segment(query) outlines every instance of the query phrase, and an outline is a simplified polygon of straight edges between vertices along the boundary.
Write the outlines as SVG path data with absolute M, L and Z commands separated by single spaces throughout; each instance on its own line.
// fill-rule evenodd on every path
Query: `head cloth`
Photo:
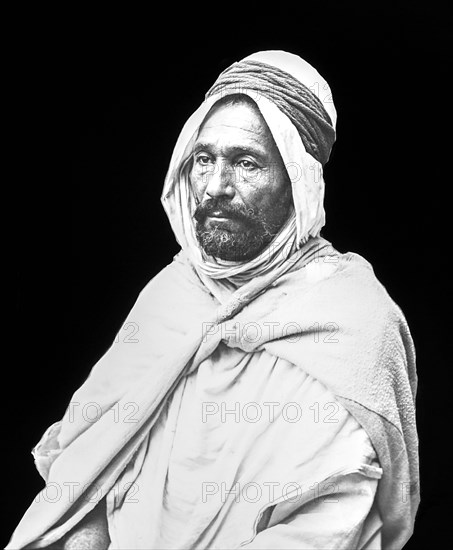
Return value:
M 320 74 L 308 63 L 296 55 L 281 51 L 265 51 L 252 54 L 223 71 L 206 95 L 206 99 L 187 121 L 180 134 L 173 153 L 162 194 L 162 201 L 179 244 L 185 250 L 203 281 L 219 299 L 252 278 L 271 271 L 286 261 L 311 237 L 317 237 L 325 223 L 323 166 L 328 159 L 335 137 L 336 113 L 329 86 Z M 253 260 L 242 262 L 226 261 L 208 256 L 201 249 L 196 238 L 193 218 L 196 202 L 190 183 L 187 169 L 201 125 L 214 104 L 225 96 L 239 93 L 249 96 L 255 102 L 270 130 L 283 160 L 291 182 L 294 210 L 290 217 L 270 244 Z

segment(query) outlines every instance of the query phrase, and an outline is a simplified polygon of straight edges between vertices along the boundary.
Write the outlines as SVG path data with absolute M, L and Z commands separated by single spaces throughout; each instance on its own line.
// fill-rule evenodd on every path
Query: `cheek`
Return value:
M 266 221 L 279 224 L 283 222 L 287 215 L 292 198 L 291 185 L 285 169 L 282 170 L 277 170 L 271 174 L 267 174 L 260 182 L 259 186 L 254 187 L 253 192 L 249 192 L 246 199 L 249 200 L 249 204 L 259 209 Z
M 288 174 L 284 166 L 280 165 L 274 172 L 272 179 L 270 183 L 270 193 L 272 196 L 272 201 L 275 205 L 280 207 L 284 206 L 288 206 L 292 199 L 292 189 L 291 182 L 289 178 Z
M 285 199 L 288 192 L 288 179 L 285 171 L 277 170 L 269 170 L 248 178 L 244 178 L 237 185 L 238 192 L 246 203 L 250 203 L 259 208 L 268 209 Z
M 206 186 L 205 178 L 200 174 L 198 170 L 192 168 L 189 173 L 189 182 L 194 192 L 199 199 L 204 193 Z

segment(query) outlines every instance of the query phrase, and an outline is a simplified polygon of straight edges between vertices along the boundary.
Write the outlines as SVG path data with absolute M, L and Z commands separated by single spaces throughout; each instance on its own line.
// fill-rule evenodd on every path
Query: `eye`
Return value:
M 246 170 L 250 170 L 255 169 L 258 167 L 257 164 L 248 159 L 242 159 L 237 162 L 237 165 L 245 169 Z
M 201 165 L 204 166 L 210 165 L 211 161 L 210 157 L 204 154 L 200 154 L 196 156 L 196 162 Z

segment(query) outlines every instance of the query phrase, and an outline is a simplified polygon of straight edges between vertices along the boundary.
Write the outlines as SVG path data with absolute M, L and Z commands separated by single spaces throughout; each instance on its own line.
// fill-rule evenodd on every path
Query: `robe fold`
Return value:
M 107 498 L 111 513 L 119 514 L 126 495 L 113 490 L 128 467 L 142 462 L 153 429 L 180 385 L 222 346 L 249 355 L 264 354 L 269 361 L 282 360 L 321 383 L 366 432 L 376 453 L 382 475 L 377 488 L 376 503 L 382 523 L 382 548 L 400 548 L 411 535 L 418 502 L 418 447 L 414 404 L 417 381 L 414 348 L 404 316 L 376 278 L 369 263 L 355 253 L 338 254 L 323 238 L 313 238 L 303 246 L 298 257 L 279 271 L 254 279 L 237 290 L 226 303 L 220 304 L 202 282 L 185 252 L 178 254 L 172 263 L 154 278 L 141 293 L 126 321 L 138 325 L 137 343 L 132 344 L 114 343 L 93 369 L 87 380 L 74 395 L 63 420 L 52 427 L 35 452 L 37 466 L 50 487 L 71 487 L 71 497 L 51 502 L 43 490 L 28 509 L 8 545 L 7 550 L 23 548 L 32 542 L 35 548 L 47 546 L 62 537 L 92 509 L 98 500 L 92 494 Z M 94 402 L 101 412 L 94 422 L 83 412 Z

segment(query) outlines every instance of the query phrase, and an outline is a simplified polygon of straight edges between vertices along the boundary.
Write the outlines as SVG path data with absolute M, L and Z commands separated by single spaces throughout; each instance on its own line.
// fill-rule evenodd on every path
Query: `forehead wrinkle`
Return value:
M 225 148 L 227 146 L 244 146 L 249 148 L 252 153 L 254 148 L 252 144 L 256 145 L 256 149 L 255 153 L 267 158 L 273 156 L 277 148 L 271 132 L 265 120 L 259 110 L 257 106 L 253 107 L 247 104 L 238 104 L 240 105 L 221 106 L 208 114 L 200 126 L 194 149 L 199 147 L 197 143 L 202 142 L 206 144 L 212 143 L 213 147 Z
M 261 125 L 257 125 L 257 129 L 250 129 L 240 126 L 234 124 L 230 124 L 224 123 L 211 125 L 207 122 L 208 123 L 204 124 L 200 130 L 200 134 L 205 129 L 213 129 L 217 127 L 221 127 L 223 126 L 229 128 L 237 129 L 254 134 L 262 135 L 266 133 L 266 129 Z
M 215 136 L 203 136 L 201 130 L 198 138 L 193 147 L 194 152 L 204 149 L 207 150 L 233 152 L 250 152 L 267 158 L 271 153 L 272 146 L 272 142 L 267 135 L 261 136 L 254 132 L 249 132 L 252 134 L 247 136 L 246 141 L 237 136 L 229 136 L 225 139 L 221 139 L 226 137 L 223 133 L 219 133 Z M 213 137 L 213 139 L 208 138 Z
M 211 143 L 203 141 L 197 141 L 194 145 L 193 152 L 198 152 L 204 150 L 211 153 L 220 154 L 227 156 L 238 153 L 247 154 L 252 154 L 266 159 L 269 156 L 270 152 L 266 150 L 258 140 L 254 140 L 254 143 L 248 143 L 246 144 L 238 142 L 226 143 L 221 143 L 220 145 L 216 142 Z

